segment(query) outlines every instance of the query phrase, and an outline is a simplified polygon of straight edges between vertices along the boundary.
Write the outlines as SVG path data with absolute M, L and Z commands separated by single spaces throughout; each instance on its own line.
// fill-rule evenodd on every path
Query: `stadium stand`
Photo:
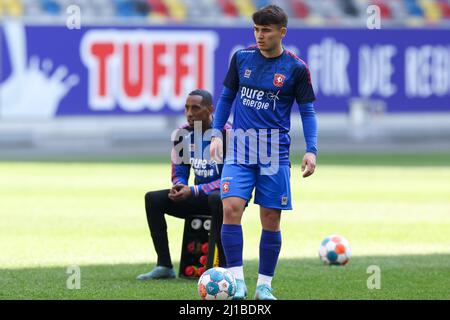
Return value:
M 241 1 L 235 1 L 236 5 L 237 9 L 238 7 L 239 15 L 242 17 L 250 18 L 255 10 L 255 8 L 252 0 L 243 0 Z
M 295 17 L 298 18 L 302 19 L 307 17 L 309 14 L 309 9 L 307 5 L 301 0 L 294 1 L 296 0 L 292 1 L 292 6 L 293 12 Z
M 220 7 L 222 8 L 222 13 L 226 16 L 233 17 L 237 17 L 238 15 L 238 11 L 234 3 L 234 1 L 228 0 L 219 0 Z
M 0 16 L 7 15 L 14 17 L 23 15 L 23 7 L 21 1 L 17 0 L 3 0 L 1 1 L 0 2 Z
M 361 24 L 367 16 L 366 8 L 370 5 L 378 5 L 383 21 L 394 24 L 419 25 L 429 25 L 448 24 L 450 20 L 450 1 L 446 0 L 326 0 L 319 1 L 309 0 L 171 0 L 30 0 L 0 0 L 0 16 L 22 17 L 51 17 L 64 16 L 67 7 L 72 4 L 79 6 L 84 18 L 93 19 L 100 17 L 115 18 L 145 18 L 150 20 L 167 19 L 184 22 L 195 22 L 202 18 L 211 19 L 219 23 L 221 18 L 229 23 L 229 18 L 249 21 L 248 20 L 254 10 L 271 3 L 277 4 L 287 11 L 290 16 L 291 21 L 307 24 L 335 25 L 352 23 Z

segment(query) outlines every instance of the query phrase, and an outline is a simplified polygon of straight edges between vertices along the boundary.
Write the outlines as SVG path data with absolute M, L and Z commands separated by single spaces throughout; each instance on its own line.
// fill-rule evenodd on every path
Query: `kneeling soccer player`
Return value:
M 145 206 L 148 224 L 153 242 L 157 255 L 157 263 L 155 268 L 149 272 L 139 275 L 136 279 L 141 280 L 175 278 L 176 274 L 173 267 L 169 250 L 166 221 L 165 214 L 185 219 L 188 215 L 204 214 L 212 216 L 211 232 L 215 233 L 219 250 L 219 266 L 225 266 L 225 258 L 221 251 L 220 233 L 223 217 L 223 210 L 219 192 L 220 184 L 220 177 L 223 165 L 210 160 L 209 141 L 202 135 L 211 128 L 213 107 L 211 94 L 205 90 L 196 89 L 188 95 L 185 106 L 185 113 L 188 123 L 178 130 L 176 136 L 180 137 L 174 144 L 172 152 L 172 188 L 163 190 L 148 192 L 145 196 Z M 195 175 L 195 181 L 193 186 L 188 186 L 191 167 Z M 201 131 L 202 141 L 196 141 L 194 127 L 197 131 L 197 124 Z M 181 148 L 180 152 L 175 152 L 180 143 L 187 145 L 189 150 Z M 195 152 L 195 145 L 200 145 L 202 152 Z M 188 154 L 187 161 L 182 161 L 185 150 Z M 202 159 L 205 153 L 208 158 Z M 226 124 L 223 129 L 230 128 Z

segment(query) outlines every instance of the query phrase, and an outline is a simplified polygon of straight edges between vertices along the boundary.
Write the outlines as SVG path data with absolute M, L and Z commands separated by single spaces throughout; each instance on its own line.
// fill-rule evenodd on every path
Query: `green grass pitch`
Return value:
M 301 178 L 298 155 L 291 173 L 294 210 L 283 213 L 282 222 L 283 245 L 273 284 L 275 295 L 280 299 L 450 299 L 450 154 L 422 155 L 320 155 L 316 173 L 308 179 Z M 156 260 L 145 217 L 144 206 L 145 191 L 170 187 L 170 165 L 163 162 L 168 159 L 136 159 L 52 161 L 0 162 L 0 299 L 197 299 L 196 281 L 181 279 L 146 282 L 135 281 L 136 275 L 150 270 Z M 252 298 L 257 277 L 260 225 L 257 207 L 252 203 L 244 214 L 244 269 L 250 296 Z M 352 244 L 353 256 L 346 267 L 328 267 L 321 264 L 317 256 L 318 246 L 324 237 L 334 232 L 345 236 Z M 169 217 L 168 222 L 172 258 L 177 269 L 180 255 L 183 221 Z M 69 265 L 79 265 L 81 272 L 81 290 L 69 290 L 66 286 Z M 369 290 L 367 267 L 377 265 L 381 271 L 381 288 Z

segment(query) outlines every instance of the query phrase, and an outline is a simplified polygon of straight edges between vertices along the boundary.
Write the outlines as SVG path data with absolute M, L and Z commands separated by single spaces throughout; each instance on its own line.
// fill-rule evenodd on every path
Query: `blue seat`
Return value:
M 61 11 L 61 8 L 58 2 L 53 0 L 42 0 L 41 5 L 42 10 L 47 13 L 51 15 L 59 15 Z

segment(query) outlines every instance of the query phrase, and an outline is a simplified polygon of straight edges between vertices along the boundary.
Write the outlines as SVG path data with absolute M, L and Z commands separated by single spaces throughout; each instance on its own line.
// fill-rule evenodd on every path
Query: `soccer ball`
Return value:
M 198 292 L 202 300 L 231 300 L 234 296 L 236 292 L 236 281 L 234 277 L 231 272 L 224 268 L 218 267 L 208 269 L 202 274 L 198 282 Z
M 351 257 L 351 249 L 348 241 L 343 237 L 339 235 L 330 235 L 323 240 L 320 246 L 319 251 L 319 255 L 320 259 L 324 264 L 331 265 L 346 265 Z

